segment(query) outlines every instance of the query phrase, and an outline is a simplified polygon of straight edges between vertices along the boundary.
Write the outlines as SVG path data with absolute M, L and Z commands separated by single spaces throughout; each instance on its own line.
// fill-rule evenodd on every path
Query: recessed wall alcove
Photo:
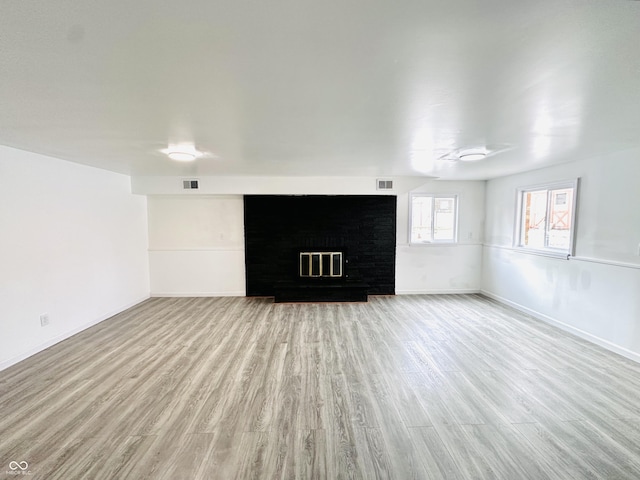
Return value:
M 274 296 L 277 285 L 294 284 L 338 286 L 349 282 L 366 285 L 368 294 L 395 294 L 396 218 L 396 196 L 357 195 L 323 196 L 246 195 L 244 199 L 246 290 L 248 296 Z M 324 275 L 320 278 L 301 277 L 301 252 L 341 252 L 342 270 L 340 277 Z

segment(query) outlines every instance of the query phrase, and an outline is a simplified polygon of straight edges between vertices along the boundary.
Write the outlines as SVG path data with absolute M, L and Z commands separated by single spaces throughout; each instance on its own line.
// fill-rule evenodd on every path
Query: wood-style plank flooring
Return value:
M 380 296 L 362 304 L 273 304 L 269 298 L 153 298 L 0 373 L 0 478 L 18 478 L 9 467 L 11 462 L 27 462 L 32 479 L 273 479 L 288 478 L 341 479 L 640 479 L 640 365 L 627 360 L 478 295 L 444 296 Z

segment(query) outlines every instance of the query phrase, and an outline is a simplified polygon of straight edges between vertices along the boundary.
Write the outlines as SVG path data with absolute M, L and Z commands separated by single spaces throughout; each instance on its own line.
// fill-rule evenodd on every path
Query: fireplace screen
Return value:
M 343 273 L 342 262 L 343 256 L 342 252 L 300 252 L 300 263 L 299 267 L 300 277 L 342 277 Z

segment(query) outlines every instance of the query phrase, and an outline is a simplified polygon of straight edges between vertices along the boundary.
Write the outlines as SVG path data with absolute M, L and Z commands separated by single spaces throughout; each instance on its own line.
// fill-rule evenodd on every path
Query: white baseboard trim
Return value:
M 439 289 L 435 290 L 396 290 L 396 295 L 420 295 L 453 294 L 476 294 L 482 292 L 478 289 Z
M 570 325 L 512 301 L 500 296 L 485 290 L 480 290 L 480 294 L 509 306 L 515 309 L 528 314 L 541 321 L 559 328 L 562 330 L 602 347 L 608 350 L 623 356 L 640 364 L 640 354 L 620 346 L 614 343 Z
M 152 292 L 150 297 L 231 297 L 246 296 L 246 292 L 242 291 L 225 291 L 223 292 Z
M 63 333 L 12 358 L 0 362 L 0 371 L 1 371 L 26 359 L 54 345 L 71 337 L 76 334 L 89 328 L 130 308 L 150 298 L 149 296 L 145 296 L 103 315 L 102 315 L 87 323 Z

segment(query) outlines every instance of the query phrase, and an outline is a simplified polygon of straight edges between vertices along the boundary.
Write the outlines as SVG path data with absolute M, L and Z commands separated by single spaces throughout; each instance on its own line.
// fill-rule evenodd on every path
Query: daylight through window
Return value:
M 414 244 L 427 243 L 452 243 L 456 241 L 457 205 L 457 196 L 453 195 L 442 195 L 414 194 L 411 196 L 410 211 L 410 243 Z
M 574 220 L 577 187 L 577 181 L 564 183 L 520 189 L 519 194 L 520 209 L 518 246 L 535 250 L 545 250 L 556 253 L 567 254 L 573 254 Z

